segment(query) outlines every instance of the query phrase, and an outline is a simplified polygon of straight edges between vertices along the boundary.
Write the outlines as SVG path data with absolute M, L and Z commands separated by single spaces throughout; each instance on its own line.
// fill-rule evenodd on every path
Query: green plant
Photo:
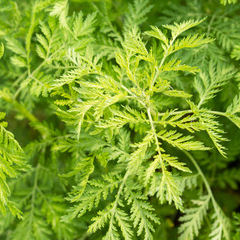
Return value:
M 6 112 L 10 130 L 6 130 L 6 122 L 1 123 L 0 151 L 1 187 L 0 208 L 3 215 L 0 221 L 0 235 L 2 239 L 70 239 L 170 239 L 191 240 L 195 239 L 226 240 L 239 239 L 239 192 L 240 170 L 238 162 L 240 151 L 238 144 L 240 122 L 239 69 L 239 4 L 234 1 L 221 1 L 225 5 L 232 2 L 236 5 L 221 6 L 218 1 L 165 1 L 136 0 L 130 3 L 126 1 L 86 1 L 76 0 L 68 1 L 41 0 L 35 1 L 1 1 L 0 32 L 0 70 L 1 80 L 0 99 L 1 111 Z

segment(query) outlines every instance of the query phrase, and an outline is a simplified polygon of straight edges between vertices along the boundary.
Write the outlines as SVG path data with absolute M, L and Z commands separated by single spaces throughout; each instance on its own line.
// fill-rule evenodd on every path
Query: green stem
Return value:
M 26 40 L 26 49 L 27 55 L 26 53 L 27 60 L 28 74 L 30 75 L 31 70 L 30 67 L 30 51 L 32 35 L 33 34 L 36 16 L 36 8 L 34 3 L 32 10 L 31 17 L 31 23 L 29 29 L 27 33 Z
M 123 188 L 125 184 L 130 173 L 128 170 L 125 174 L 121 184 L 117 193 L 116 198 L 114 202 L 113 208 L 111 210 L 112 213 L 111 218 L 109 224 L 109 226 L 112 226 L 113 225 L 113 221 L 115 214 L 116 209 L 118 205 L 118 202 L 123 190 Z
M 128 88 L 121 84 L 121 88 L 122 88 L 129 93 L 132 97 L 136 98 L 136 99 L 142 106 L 146 107 L 146 104 L 141 100 L 140 100 L 138 96 L 131 92 Z
M 191 110 L 183 110 L 181 111 L 174 111 L 169 113 L 170 116 L 180 114 L 184 114 L 193 113 L 193 111 Z M 216 115 L 227 117 L 226 113 L 225 112 L 221 112 L 217 111 L 206 110 L 207 113 L 210 113 Z M 165 113 L 158 113 L 158 116 L 163 116 L 167 113 L 163 112 Z M 200 111 L 202 111 L 201 109 Z
M 36 80 L 36 77 L 35 79 L 34 74 L 38 72 L 43 66 L 51 60 L 51 58 L 52 58 L 61 50 L 63 49 L 61 48 L 60 48 L 54 52 L 51 56 L 48 56 L 45 60 L 44 58 L 44 62 L 43 60 L 39 66 L 38 64 L 38 67 L 31 72 L 28 72 L 28 78 L 30 78 Z M 16 99 L 18 95 L 21 91 L 23 87 L 24 86 L 20 86 L 14 95 L 15 100 Z
M 169 113 L 169 116 L 180 114 L 186 113 L 185 114 L 194 112 L 191 110 L 183 110 L 181 111 L 174 111 Z M 161 112 L 163 113 L 158 113 L 158 116 L 163 116 L 167 113 L 165 112 Z
M 173 37 L 168 46 L 165 52 L 164 53 L 163 57 L 158 67 L 156 67 L 156 72 L 152 82 L 151 81 L 150 89 L 149 87 L 150 92 L 151 92 L 154 85 L 160 73 L 160 69 L 163 65 L 166 59 L 169 54 L 169 50 L 172 46 L 174 42 L 177 37 L 176 35 L 175 37 Z
M 162 170 L 163 175 L 165 172 L 165 168 L 162 157 L 161 151 L 159 145 L 160 147 L 160 143 L 159 143 L 156 131 L 152 117 L 151 112 L 151 110 L 149 106 L 147 109 L 147 112 L 149 120 L 151 127 L 151 128 L 153 132 L 154 137 L 156 146 L 157 146 L 157 150 L 159 157 Z
M 9 103 L 13 105 L 14 106 L 16 111 L 21 113 L 24 116 L 31 122 L 33 123 L 38 122 L 38 119 L 30 112 L 24 107 L 25 106 L 21 104 L 17 101 L 16 100 L 9 97 L 10 98 L 4 97 L 3 98 L 4 100 Z
M 184 150 L 183 151 L 191 161 L 199 174 L 201 177 L 207 190 L 207 191 L 211 198 L 213 202 L 216 202 L 213 195 L 212 191 L 208 182 L 206 178 L 201 169 L 193 157 L 190 153 Z
M 221 116 L 227 117 L 226 113 L 224 112 L 214 111 L 210 111 L 209 109 L 208 113 L 210 113 Z

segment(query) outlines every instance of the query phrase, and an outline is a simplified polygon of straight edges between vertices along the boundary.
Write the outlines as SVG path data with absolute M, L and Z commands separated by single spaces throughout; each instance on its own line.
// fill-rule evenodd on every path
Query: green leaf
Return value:
M 226 157 L 225 148 L 220 142 L 227 141 L 227 139 L 221 135 L 225 133 L 224 132 L 220 127 L 220 126 L 219 122 L 215 119 L 218 118 L 214 115 L 209 113 L 207 113 L 204 112 L 199 115 L 200 119 L 200 121 L 203 125 L 209 136 L 217 149 L 222 156 Z
M 158 137 L 167 142 L 173 146 L 178 148 L 181 149 L 190 151 L 191 150 L 208 150 L 209 148 L 204 146 L 202 142 L 197 141 L 193 141 L 190 139 L 193 139 L 193 136 L 189 135 L 185 136 L 181 133 L 178 132 L 174 130 L 168 130 L 170 131 L 164 130 L 163 130 L 158 133 Z
M 67 19 L 68 9 L 68 0 L 59 0 L 61 1 L 57 1 L 54 5 L 50 13 L 51 16 L 55 16 L 58 17 L 59 21 L 61 27 L 68 29 Z
M 24 58 L 26 57 L 26 51 L 22 45 L 22 44 L 19 40 L 12 38 L 8 37 L 10 38 L 6 38 L 7 45 L 6 45 L 8 49 L 12 51 L 12 52 L 21 56 Z
M 84 21 L 83 16 L 83 12 L 79 12 L 78 16 L 77 14 L 76 16 L 73 23 L 73 32 L 75 36 L 76 37 L 89 36 L 95 29 L 94 25 L 96 21 L 96 13 L 88 14 Z
M 167 90 L 163 92 L 165 95 L 175 97 L 187 98 L 191 98 L 192 95 L 180 90 Z
M 220 206 L 216 206 L 216 210 L 212 217 L 213 222 L 210 235 L 209 236 L 211 240 L 220 240 L 224 238 L 227 240 L 228 240 L 232 239 L 230 237 L 231 226 L 229 221 L 222 211 L 219 207 Z
M 228 114 L 235 114 L 240 112 L 240 95 L 236 95 L 233 100 L 232 104 L 229 105 L 226 111 Z
M 179 233 L 180 235 L 179 239 L 182 240 L 188 239 L 189 240 L 194 240 L 196 236 L 199 236 L 199 231 L 202 225 L 203 220 L 207 213 L 208 208 L 210 199 L 209 195 L 205 195 L 207 196 L 201 196 L 199 200 L 195 200 L 191 201 L 197 206 L 185 210 L 185 215 L 180 217 L 180 219 L 179 219 L 182 223 L 179 229 Z
M 199 77 L 195 78 L 195 83 L 196 89 L 199 93 L 200 100 L 198 106 L 199 107 L 206 103 L 211 99 L 215 97 L 216 94 L 220 91 L 221 91 L 222 87 L 227 84 L 230 79 L 234 76 L 235 72 L 234 68 L 231 66 L 218 65 L 216 66 L 213 61 L 210 61 L 208 71 L 208 73 L 204 72 L 200 72 Z
M 11 57 L 11 61 L 13 65 L 20 67 L 26 67 L 27 66 L 27 62 L 26 61 L 23 57 L 18 56 L 14 55 L 16 56 Z
M 146 21 L 147 17 L 147 13 L 149 13 L 153 6 L 149 4 L 149 0 L 134 0 L 133 4 L 129 4 L 128 10 L 126 14 L 125 15 L 125 19 L 124 26 L 126 30 L 127 30 L 140 25 L 141 24 Z
M 172 34 L 172 37 L 175 38 L 181 34 L 182 33 L 188 30 L 189 29 L 194 27 L 198 25 L 204 21 L 206 19 L 202 19 L 200 20 L 191 20 L 183 21 L 182 23 L 178 24 L 179 23 L 175 23 L 172 25 L 164 25 L 164 27 L 170 30 L 171 30 Z
M 127 186 L 125 189 L 125 198 L 127 201 L 128 205 L 131 205 L 131 219 L 133 222 L 134 227 L 138 229 L 137 232 L 138 237 L 142 234 L 143 234 L 145 240 L 149 239 L 153 239 L 152 232 L 154 232 L 154 230 L 153 223 L 160 224 L 160 223 L 153 211 L 154 210 L 152 206 L 146 201 L 147 198 L 139 192 L 138 191 L 136 192 Z
M 0 162 L 1 166 L 0 173 L 0 211 L 5 214 L 6 208 L 9 205 L 10 208 L 14 214 L 19 215 L 19 214 L 14 206 L 9 202 L 10 190 L 7 180 L 9 176 L 11 178 L 16 178 L 21 170 L 24 170 L 26 166 L 24 159 L 24 154 L 22 149 L 19 144 L 15 139 L 13 134 L 5 129 L 4 125 L 0 125 Z
M 183 211 L 183 205 L 181 197 L 181 192 L 177 182 L 175 180 L 170 172 L 166 170 L 163 170 L 163 174 L 161 180 L 161 181 L 157 195 L 159 198 L 159 199 L 162 204 L 163 204 L 166 200 L 169 204 L 174 203 L 176 208 L 182 211 Z
M 181 71 L 193 73 L 199 72 L 199 69 L 196 67 L 189 66 L 184 64 L 181 64 L 181 60 L 174 59 L 164 64 L 159 70 L 164 72 L 169 71 Z
M 195 35 L 189 35 L 186 37 L 181 39 L 177 39 L 174 44 L 170 47 L 169 51 L 169 55 L 175 52 L 185 48 L 193 48 L 209 43 L 213 41 L 211 38 L 205 37 L 205 35 L 193 34 Z
M 158 28 L 154 26 L 151 26 L 152 30 L 150 31 L 146 31 L 145 33 L 146 35 L 154 37 L 158 39 L 164 43 L 166 47 L 168 44 L 168 39 L 162 31 Z
M 129 215 L 122 210 L 121 209 L 117 209 L 115 216 L 116 217 L 116 221 L 118 224 L 122 232 L 124 239 L 129 240 L 131 240 L 133 237 L 134 233 L 132 227 L 129 223 L 130 220 Z
M 96 216 L 93 218 L 92 219 L 93 223 L 89 226 L 88 231 L 88 232 L 93 233 L 100 229 L 102 229 L 106 224 L 109 220 L 112 214 L 112 207 L 111 205 L 107 207 L 102 211 L 99 211 L 97 216 Z

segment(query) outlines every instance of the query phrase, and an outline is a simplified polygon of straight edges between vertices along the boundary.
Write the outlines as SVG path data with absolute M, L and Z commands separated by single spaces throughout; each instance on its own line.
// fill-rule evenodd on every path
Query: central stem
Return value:
M 159 157 L 162 170 L 163 174 L 164 173 L 165 167 L 163 163 L 163 161 L 161 151 L 159 145 L 160 145 L 158 139 L 156 131 L 152 117 L 151 112 L 150 106 L 149 108 L 148 106 L 147 111 L 148 116 L 152 131 L 153 131 L 154 139 L 155 139 L 156 147 Z

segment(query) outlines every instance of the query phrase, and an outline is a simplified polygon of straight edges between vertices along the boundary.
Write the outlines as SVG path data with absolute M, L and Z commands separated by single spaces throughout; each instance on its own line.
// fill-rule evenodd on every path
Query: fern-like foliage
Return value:
M 5 121 L 0 124 L 0 209 L 3 214 L 0 223 L 0 239 L 23 239 L 40 240 L 51 239 L 66 240 L 85 239 L 132 240 L 136 239 L 235 240 L 239 235 L 237 217 L 233 221 L 231 213 L 239 209 L 239 165 L 237 161 L 239 154 L 240 101 L 239 88 L 239 6 L 236 1 L 185 1 L 179 0 L 163 1 L 139 0 L 99 1 L 29 0 L 0 2 L 0 80 L 0 110 L 6 112 L 11 132 L 7 130 Z M 1 121 L 5 114 L 0 114 Z
M 202 221 L 203 223 L 203 218 L 206 216 L 210 199 L 209 196 L 203 196 L 198 200 L 193 200 L 193 203 L 198 206 L 188 209 L 185 211 L 185 215 L 180 218 L 180 219 L 183 223 L 179 229 L 180 235 L 180 239 L 194 239 L 196 235 L 197 236 L 199 235 L 199 231 L 201 227 Z
M 208 75 L 207 77 L 205 73 L 200 73 L 199 75 L 200 79 L 197 78 L 195 79 L 196 89 L 199 92 L 200 100 L 198 104 L 198 107 L 202 106 L 204 103 L 211 99 L 215 97 L 215 96 L 221 89 L 224 85 L 228 83 L 228 80 L 232 78 L 235 72 L 233 68 L 228 66 L 228 67 L 221 66 L 220 70 L 219 66 L 215 67 L 213 62 L 210 62 L 208 71 L 209 77 Z
M 10 188 L 8 182 L 8 178 L 16 178 L 20 172 L 25 170 L 26 166 L 24 159 L 24 154 L 22 149 L 19 144 L 15 139 L 13 134 L 6 129 L 7 123 L 3 121 L 0 124 L 0 157 L 1 166 L 0 169 L 0 183 L 1 187 L 0 194 L 0 209 L 2 213 L 5 213 L 7 208 L 15 215 L 19 217 L 22 215 L 15 205 L 9 198 L 11 193 Z M 0 113 L 0 121 L 5 117 L 5 113 Z

